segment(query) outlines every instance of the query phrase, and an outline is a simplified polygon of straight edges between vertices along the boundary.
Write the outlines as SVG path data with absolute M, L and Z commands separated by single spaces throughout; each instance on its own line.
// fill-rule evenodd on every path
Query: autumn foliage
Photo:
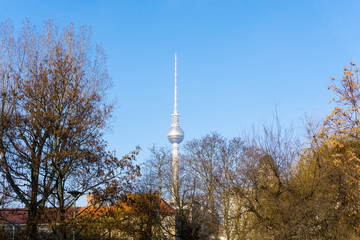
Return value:
M 0 114 L 0 171 L 6 182 L 4 186 L 8 187 L 7 195 L 28 209 L 27 228 L 25 238 L 38 239 L 37 226 L 47 206 L 56 208 L 59 222 L 54 232 L 61 240 L 66 238 L 68 223 L 65 217 L 74 200 L 67 191 L 74 190 L 84 193 L 90 191 L 102 192 L 104 196 L 110 191 L 120 191 L 129 190 L 132 179 L 138 175 L 138 168 L 132 164 L 139 149 L 119 159 L 115 153 L 107 150 L 107 143 L 102 137 L 111 116 L 113 106 L 105 96 L 111 84 L 106 67 L 106 58 L 102 47 L 92 43 L 90 29 L 86 27 L 75 29 L 73 24 L 64 27 L 61 31 L 50 19 L 44 23 L 42 30 L 38 31 L 29 21 L 25 21 L 19 32 L 15 34 L 11 20 L 0 24 L 0 87 L 1 91 Z

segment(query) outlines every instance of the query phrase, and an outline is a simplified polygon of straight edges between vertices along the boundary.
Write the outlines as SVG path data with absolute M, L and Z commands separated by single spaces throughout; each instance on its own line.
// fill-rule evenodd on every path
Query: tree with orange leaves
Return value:
M 328 86 L 328 89 L 333 91 L 335 95 L 329 103 L 335 103 L 336 105 L 330 114 L 326 118 L 320 130 L 313 137 L 312 144 L 317 146 L 311 148 L 315 154 L 318 162 L 325 159 L 328 165 L 330 164 L 337 169 L 339 175 L 342 175 L 342 185 L 337 186 L 344 192 L 344 197 L 342 206 L 346 208 L 347 214 L 342 219 L 343 223 L 353 226 L 357 232 L 360 232 L 358 213 L 360 210 L 359 202 L 360 180 L 360 153 L 359 149 L 360 143 L 360 92 L 359 69 L 355 63 L 351 62 L 349 67 L 344 68 L 342 79 L 331 78 L 332 84 Z
M 93 190 L 99 191 L 110 190 L 116 191 L 130 187 L 131 180 L 139 174 L 138 167 L 133 164 L 138 149 L 129 155 L 118 159 L 113 152 L 107 151 L 107 144 L 103 137 L 103 133 L 111 116 L 113 105 L 109 103 L 105 97 L 110 84 L 109 76 L 106 67 L 106 57 L 100 45 L 93 45 L 89 28 L 83 27 L 75 30 L 73 25 L 68 25 L 61 32 L 51 20 L 45 22 L 42 31 L 38 32 L 30 22 L 26 21 L 18 35 L 14 34 L 12 22 L 8 21 L 0 25 L 0 87 L 1 91 L 0 114 L 0 168 L 18 201 L 28 209 L 28 216 L 26 234 L 27 239 L 38 239 L 37 226 L 46 206 L 52 205 L 58 209 L 59 233 L 60 239 L 66 239 L 66 227 L 65 214 L 70 208 L 74 200 L 68 193 L 69 189 L 83 192 Z
M 146 190 L 143 191 L 129 194 L 122 196 L 110 206 L 94 206 L 84 209 L 79 221 L 82 229 L 81 235 L 86 239 L 118 239 L 129 238 L 142 240 L 155 239 L 163 240 L 174 239 L 175 229 L 175 210 L 167 204 L 159 195 L 159 193 Z

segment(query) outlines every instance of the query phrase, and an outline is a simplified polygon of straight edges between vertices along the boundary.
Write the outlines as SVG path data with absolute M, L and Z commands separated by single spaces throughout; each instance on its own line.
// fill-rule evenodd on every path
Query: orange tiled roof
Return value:
M 146 204 L 146 197 L 151 197 L 151 201 L 152 207 L 157 207 L 157 201 L 160 201 L 160 206 L 159 210 L 160 214 L 166 215 L 170 215 L 174 214 L 174 209 L 162 199 L 160 197 L 142 194 L 131 194 L 126 199 L 131 201 L 124 201 L 119 203 L 115 206 L 104 206 L 98 207 L 94 206 L 82 207 L 76 207 L 76 211 L 79 213 L 84 212 L 84 213 L 93 211 L 97 215 L 105 214 L 108 211 L 117 208 L 121 209 L 126 214 L 130 214 L 135 212 L 134 208 L 132 205 L 132 203 L 136 202 L 140 197 L 145 196 L 145 202 L 140 202 L 140 204 Z M 8 209 L 0 209 L 0 223 L 4 223 L 25 224 L 27 220 L 28 216 L 28 211 L 24 208 L 10 208 Z M 57 209 L 54 208 L 45 208 L 45 216 L 43 216 L 40 222 L 46 223 L 50 222 L 56 218 L 56 214 L 52 214 L 53 211 Z M 66 212 L 70 214 L 73 212 L 73 208 L 69 208 L 69 211 Z
M 124 212 L 126 214 L 130 214 L 136 212 L 136 208 L 145 209 L 145 204 L 150 204 L 146 206 L 152 205 L 149 208 L 159 208 L 159 212 L 164 215 L 170 215 L 174 214 L 174 209 L 165 201 L 158 196 L 153 194 L 132 194 L 125 197 L 122 201 L 118 203 L 114 206 L 103 206 L 101 207 L 97 206 L 93 206 L 83 207 L 79 208 L 79 211 L 95 211 L 99 213 L 98 215 L 107 211 L 117 209 Z M 158 205 L 160 200 L 160 206 Z

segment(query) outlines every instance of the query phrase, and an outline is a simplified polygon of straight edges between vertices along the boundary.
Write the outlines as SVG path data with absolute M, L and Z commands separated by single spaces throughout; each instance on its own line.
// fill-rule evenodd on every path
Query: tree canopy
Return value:
M 138 168 L 132 164 L 138 150 L 122 158 L 116 157 L 115 152 L 107 151 L 107 144 L 103 137 L 104 130 L 107 126 L 114 106 L 106 98 L 107 91 L 112 84 L 106 67 L 106 58 L 102 47 L 92 42 L 90 29 L 84 26 L 76 29 L 72 23 L 61 30 L 49 19 L 44 24 L 42 30 L 38 31 L 28 20 L 16 35 L 11 20 L 0 24 L 0 82 L 1 86 L 0 123 L 0 170 L 11 189 L 9 195 L 23 204 L 29 210 L 26 237 L 30 239 L 37 239 L 37 225 L 45 206 L 52 206 L 59 209 L 60 231 L 62 238 L 66 237 L 65 213 L 70 207 L 73 200 L 68 193 L 71 189 L 84 193 L 90 191 L 101 191 L 113 189 L 120 191 L 130 186 L 131 179 L 138 175 Z

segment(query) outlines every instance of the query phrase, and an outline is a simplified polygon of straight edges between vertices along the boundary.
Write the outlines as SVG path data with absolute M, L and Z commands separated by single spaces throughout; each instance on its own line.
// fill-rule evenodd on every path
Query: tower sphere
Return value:
M 178 126 L 175 126 L 170 128 L 167 134 L 167 137 L 170 143 L 178 143 L 178 144 L 182 142 L 184 138 L 184 133 L 182 129 Z

